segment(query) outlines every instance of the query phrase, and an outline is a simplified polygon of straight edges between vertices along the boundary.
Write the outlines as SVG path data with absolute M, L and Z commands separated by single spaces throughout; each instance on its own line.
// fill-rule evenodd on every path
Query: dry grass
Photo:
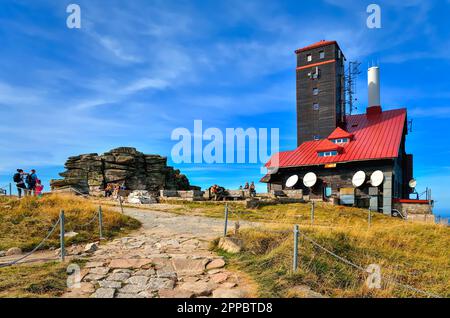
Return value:
M 96 221 L 86 226 L 81 226 L 91 220 L 97 212 L 98 207 L 87 200 L 73 196 L 55 195 L 49 195 L 42 198 L 29 197 L 19 200 L 6 198 L 4 197 L 0 199 L 0 250 L 4 250 L 12 247 L 19 247 L 26 251 L 30 250 L 44 238 L 53 225 L 59 218 L 59 213 L 62 208 L 65 212 L 66 226 L 65 225 L 66 232 L 74 231 L 80 234 L 67 240 L 66 244 L 80 243 L 92 241 L 98 239 L 98 222 Z M 134 219 L 116 212 L 107 209 L 103 209 L 103 235 L 107 238 L 111 238 L 121 234 L 140 227 L 140 223 Z M 51 246 L 57 247 L 59 243 L 58 235 L 59 231 L 57 230 L 42 248 L 47 248 Z
M 20 265 L 4 268 L 0 268 L 0 298 L 40 298 L 57 297 L 62 295 L 66 289 L 66 285 L 67 275 L 66 270 L 67 264 L 63 264 L 58 262 L 48 262 L 44 264 L 26 265 Z
M 395 281 L 446 297 L 450 295 L 450 228 L 442 225 L 409 222 L 377 214 L 373 215 L 372 226 L 368 228 L 367 211 L 358 209 L 317 204 L 314 225 L 310 226 L 310 204 L 288 204 L 287 205 L 267 206 L 253 211 L 234 207 L 241 212 L 241 219 L 266 221 L 268 231 L 249 229 L 241 231 L 240 235 L 245 244 L 244 252 L 237 256 L 224 254 L 236 268 L 248 272 L 260 285 L 259 293 L 261 297 L 292 297 L 291 288 L 298 285 L 308 285 L 315 291 L 331 297 L 427 297 L 424 295 L 387 283 L 387 277 L 393 277 Z M 383 288 L 379 290 L 370 290 L 365 287 L 366 274 L 343 263 L 301 238 L 299 245 L 299 270 L 292 274 L 293 234 L 270 232 L 274 229 L 292 231 L 293 224 L 299 224 L 301 231 L 329 250 L 365 268 L 370 264 L 377 264 L 381 266 L 382 276 L 384 275 Z M 207 214 L 216 214 L 220 212 L 216 207 Z M 200 208 L 193 207 L 198 212 Z

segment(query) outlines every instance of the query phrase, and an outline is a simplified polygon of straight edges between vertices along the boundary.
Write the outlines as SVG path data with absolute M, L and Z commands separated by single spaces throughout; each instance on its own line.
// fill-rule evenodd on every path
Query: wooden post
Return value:
M 65 234 L 65 228 L 64 230 L 65 224 L 65 219 L 64 210 L 61 210 L 60 213 L 60 248 L 61 258 L 60 256 L 61 262 L 64 262 L 65 258 L 65 244 L 64 240 Z
M 315 207 L 314 201 L 311 201 L 311 225 L 315 224 L 314 223 L 314 219 Z
M 225 238 L 227 234 L 227 230 L 228 216 L 228 205 L 226 202 L 225 207 L 225 216 L 224 231 L 224 236 Z
M 99 226 L 99 234 L 100 240 L 103 239 L 102 224 L 103 223 L 102 216 L 102 209 L 100 205 L 98 210 Z
M 121 209 L 121 213 L 124 214 L 124 212 L 123 208 L 121 195 L 120 194 L 118 195 L 120 207 Z
M 300 226 L 296 225 L 294 227 L 294 241 L 293 260 L 293 271 L 294 273 L 297 271 L 298 267 L 298 241 L 299 231 L 299 227 Z

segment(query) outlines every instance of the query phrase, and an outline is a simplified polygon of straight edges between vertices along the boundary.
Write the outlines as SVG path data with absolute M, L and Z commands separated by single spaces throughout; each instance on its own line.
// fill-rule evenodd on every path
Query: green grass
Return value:
M 43 239 L 58 219 L 60 210 L 63 209 L 65 213 L 66 226 L 65 227 L 66 232 L 73 231 L 80 233 L 76 236 L 65 241 L 68 246 L 72 244 L 90 242 L 97 240 L 99 235 L 98 224 L 97 220 L 87 226 L 81 226 L 87 223 L 94 217 L 97 212 L 98 207 L 87 200 L 73 196 L 55 195 L 49 195 L 42 198 L 30 197 L 19 200 L 4 197 L 0 198 L 0 250 L 5 250 L 12 247 L 18 247 L 25 251 L 29 251 Z M 132 218 L 107 209 L 103 209 L 103 236 L 106 238 L 112 238 L 123 234 L 140 227 L 140 222 Z M 42 248 L 59 247 L 59 227 Z

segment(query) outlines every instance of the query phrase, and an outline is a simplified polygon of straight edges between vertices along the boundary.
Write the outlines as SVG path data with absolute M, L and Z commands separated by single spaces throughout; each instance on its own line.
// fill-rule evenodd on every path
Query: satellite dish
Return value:
M 378 170 L 374 171 L 376 172 L 373 172 L 370 178 L 370 179 L 372 186 L 377 187 L 381 185 L 383 183 L 384 179 L 384 175 L 382 171 Z
M 299 178 L 298 175 L 293 175 L 291 176 L 287 179 L 287 180 L 285 184 L 285 186 L 289 188 L 295 186 L 293 185 L 297 184 Z
M 306 174 L 303 179 L 303 184 L 307 187 L 311 187 L 315 185 L 317 181 L 317 177 L 315 173 L 311 172 L 310 172 Z
M 354 187 L 359 187 L 364 184 L 364 183 L 366 179 L 366 175 L 364 171 L 359 171 L 355 173 L 352 179 L 352 183 Z
M 409 182 L 409 187 L 411 188 L 415 188 L 417 185 L 417 181 L 415 179 L 411 179 Z

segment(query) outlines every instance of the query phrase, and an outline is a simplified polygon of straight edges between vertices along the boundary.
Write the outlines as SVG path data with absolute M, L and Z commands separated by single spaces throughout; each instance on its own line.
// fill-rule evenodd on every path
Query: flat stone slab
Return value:
M 138 269 L 145 265 L 151 264 L 153 260 L 149 259 L 114 259 L 110 261 L 109 267 L 114 269 L 117 268 L 129 269 L 132 268 Z
M 191 292 L 179 289 L 162 289 L 158 291 L 158 294 L 160 298 L 191 298 L 195 295 Z
M 180 285 L 180 289 L 185 291 L 190 292 L 196 296 L 207 296 L 211 294 L 214 289 L 214 284 L 202 281 L 197 281 L 199 282 L 186 282 Z
M 214 289 L 212 297 L 215 298 L 245 298 L 246 296 L 246 292 L 242 290 L 238 289 L 230 289 L 224 288 L 220 288 L 215 290 Z
M 150 278 L 147 284 L 146 289 L 149 291 L 155 291 L 163 289 L 173 289 L 175 285 L 175 284 L 174 280 L 166 278 Z
M 147 283 L 149 279 L 149 277 L 145 276 L 133 276 L 129 278 L 126 281 L 127 284 L 133 284 L 141 286 L 146 286 Z
M 172 259 L 173 268 L 174 268 L 178 276 L 193 276 L 201 274 L 205 271 L 205 267 L 208 261 L 207 259 L 199 259 L 199 260 L 180 258 L 176 258 Z
M 122 287 L 122 283 L 118 281 L 113 281 L 101 280 L 103 281 L 98 281 L 100 287 L 105 288 L 110 288 L 117 289 Z
M 128 279 L 131 275 L 128 273 L 124 273 L 120 272 L 118 273 L 114 273 L 109 275 L 106 279 L 106 280 L 111 281 L 118 281 L 122 282 Z
M 221 268 L 225 266 L 225 261 L 222 259 L 215 259 L 206 265 L 206 269 L 210 270 L 215 269 Z
M 93 298 L 114 298 L 114 297 L 116 290 L 112 288 L 98 288 L 95 293 L 90 296 Z
M 140 292 L 144 291 L 147 289 L 145 285 L 139 285 L 131 284 L 127 284 L 119 290 L 120 293 L 131 294 L 136 294 Z

